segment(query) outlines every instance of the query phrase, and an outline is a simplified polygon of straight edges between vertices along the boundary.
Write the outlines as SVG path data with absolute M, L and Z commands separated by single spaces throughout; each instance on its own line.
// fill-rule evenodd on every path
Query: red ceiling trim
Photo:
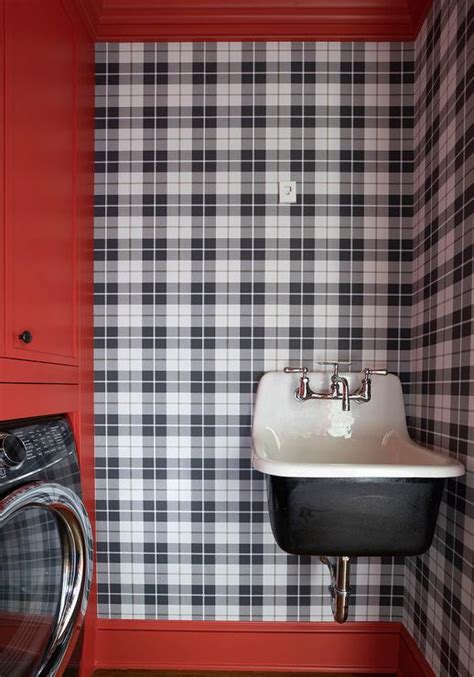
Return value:
M 413 2 L 408 2 L 410 15 L 411 15 L 412 25 L 413 39 L 417 39 L 416 38 L 433 3 L 433 0 L 417 0 Z
M 171 41 L 260 40 L 397 41 L 414 40 L 433 0 L 299 0 L 76 0 L 76 1 L 98 41 Z
M 103 10 L 101 0 L 75 0 L 76 5 L 85 22 L 87 28 L 94 38 L 96 38 L 98 34 Z

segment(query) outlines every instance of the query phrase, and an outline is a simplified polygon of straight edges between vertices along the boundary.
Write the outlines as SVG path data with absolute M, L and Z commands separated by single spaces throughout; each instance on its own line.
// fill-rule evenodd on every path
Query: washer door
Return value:
M 0 677 L 39 677 L 54 676 L 64 662 L 69 646 L 78 633 L 85 614 L 92 576 L 92 536 L 91 527 L 83 504 L 74 492 L 57 484 L 44 482 L 27 485 L 12 492 L 0 504 Z

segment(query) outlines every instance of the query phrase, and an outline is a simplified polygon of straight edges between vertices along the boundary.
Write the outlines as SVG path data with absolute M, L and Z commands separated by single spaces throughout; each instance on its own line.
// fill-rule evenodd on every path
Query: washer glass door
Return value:
M 0 677 L 24 677 L 36 674 L 53 632 L 61 601 L 63 560 L 60 534 L 56 517 L 48 511 L 37 507 L 26 507 L 14 515 L 0 528 L 0 564 L 2 572 L 0 578 Z
M 90 524 L 82 502 L 73 491 L 54 483 L 38 482 L 18 488 L 0 502 L 0 677 L 52 677 L 63 666 L 78 636 L 85 613 L 92 575 L 92 536 Z

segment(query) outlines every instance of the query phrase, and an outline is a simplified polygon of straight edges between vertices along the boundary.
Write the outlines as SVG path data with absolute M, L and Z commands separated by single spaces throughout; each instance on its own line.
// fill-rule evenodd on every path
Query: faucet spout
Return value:
M 344 377 L 340 376 L 339 373 L 334 373 L 331 378 L 335 395 L 333 395 L 339 399 L 342 399 L 342 411 L 350 411 L 350 392 L 348 380 Z M 342 392 L 342 397 L 341 397 L 339 385 L 341 386 Z

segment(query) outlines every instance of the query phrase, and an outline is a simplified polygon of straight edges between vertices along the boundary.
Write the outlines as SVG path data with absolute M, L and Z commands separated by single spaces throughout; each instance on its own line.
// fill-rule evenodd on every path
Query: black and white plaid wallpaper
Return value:
M 97 49 L 96 296 L 96 364 L 98 556 L 99 614 L 106 617 L 180 619 L 331 620 L 327 572 L 318 559 L 298 558 L 278 551 L 269 527 L 263 477 L 251 469 L 249 437 L 254 393 L 262 372 L 334 357 L 361 365 L 385 366 L 408 379 L 410 336 L 414 45 L 379 43 L 182 43 L 178 44 L 100 44 Z M 400 619 L 403 611 L 403 562 L 361 559 L 353 566 L 351 619 Z M 278 204 L 278 180 L 296 180 L 298 197 L 295 205 Z
M 471 399 L 472 205 L 467 196 L 473 178 L 468 174 L 469 101 L 468 79 L 472 77 L 472 32 L 466 0 L 436 0 L 413 51 L 413 45 L 308 43 L 99 45 L 97 55 L 96 355 L 100 614 L 109 617 L 239 619 L 328 619 L 327 576 L 318 561 L 287 556 L 276 549 L 268 525 L 262 478 L 249 467 L 249 432 L 255 384 L 263 371 L 335 356 L 363 364 L 387 365 L 404 378 L 411 434 L 422 443 L 445 450 L 466 462 L 472 456 Z M 438 675 L 468 677 L 472 663 L 472 537 L 468 481 L 449 482 L 433 547 L 427 555 L 406 562 L 359 560 L 354 570 L 353 618 L 397 619 L 402 616 Z M 277 190 L 280 179 L 296 179 L 299 196 L 296 205 L 278 205 Z
M 436 0 L 415 45 L 415 159 L 413 296 L 411 381 L 409 385 L 408 410 L 411 435 L 423 444 L 440 449 L 472 467 L 466 478 L 448 483 L 432 548 L 423 557 L 406 560 L 404 621 L 419 643 L 437 675 L 452 677 L 470 677 L 474 672 L 473 597 L 473 489 L 472 462 L 474 451 L 473 413 L 474 409 L 472 319 L 473 297 L 472 269 L 473 225 L 473 175 L 472 152 L 474 115 L 473 94 L 474 47 L 473 4 L 468 0 Z

